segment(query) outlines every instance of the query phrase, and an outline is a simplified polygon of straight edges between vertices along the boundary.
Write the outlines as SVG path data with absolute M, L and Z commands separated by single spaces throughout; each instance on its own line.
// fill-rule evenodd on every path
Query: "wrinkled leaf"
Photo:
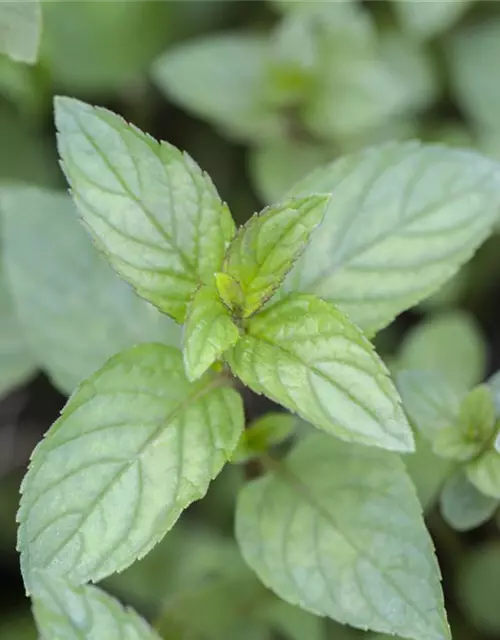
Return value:
M 120 603 L 102 590 L 92 586 L 74 586 L 64 580 L 39 573 L 36 577 L 36 586 L 33 603 L 33 609 L 41 640 L 55 640 L 64 638 L 66 640 L 127 640 L 160 640 L 160 636 L 141 618 L 130 608 L 123 608 Z
M 183 348 L 184 364 L 187 376 L 191 381 L 199 378 L 224 352 L 238 341 L 240 334 L 238 327 L 233 323 L 229 311 L 220 298 L 214 286 L 202 286 L 195 294 L 190 304 L 183 335 Z
M 97 580 L 125 568 L 148 552 L 174 524 L 184 508 L 205 494 L 211 479 L 217 475 L 237 444 L 243 425 L 242 403 L 238 394 L 227 386 L 228 378 L 208 374 L 194 384 L 189 383 L 184 374 L 181 352 L 159 344 L 143 344 L 115 356 L 99 371 L 81 385 L 70 399 L 61 416 L 35 450 L 22 490 L 18 544 L 26 587 L 30 591 L 34 570 L 43 569 L 64 576 L 75 584 Z
M 37 59 L 41 30 L 41 10 L 38 0 L 24 0 L 9 1 L 3 0 L 0 4 L 0 53 L 4 53 L 17 62 L 35 63 Z
M 234 224 L 227 206 L 221 201 L 210 179 L 187 154 L 164 142 L 159 143 L 106 109 L 95 108 L 71 98 L 56 98 L 55 109 L 60 153 L 73 196 L 85 223 L 97 244 L 120 275 L 132 284 L 139 294 L 182 323 L 189 300 L 200 283 L 209 281 L 221 265 L 226 248 L 234 232 Z
M 255 392 L 265 395 L 289 409 L 322 430 L 348 441 L 378 446 L 399 451 L 409 451 L 413 449 L 412 433 L 400 405 L 400 400 L 384 365 L 369 342 L 343 314 L 330 304 L 311 296 L 297 295 L 276 303 L 249 320 L 246 325 L 246 333 L 226 356 L 234 374 Z
M 390 143 L 347 156 L 328 166 L 315 171 L 292 189 L 291 195 L 304 195 L 315 192 L 332 194 L 321 228 L 312 237 L 310 244 L 289 275 L 285 286 L 291 290 L 312 293 L 335 303 L 361 328 L 372 334 L 389 324 L 394 317 L 433 292 L 451 277 L 489 234 L 498 211 L 500 191 L 500 175 L 497 166 L 477 154 L 438 146 L 409 143 Z
M 405 337 L 400 348 L 399 359 L 399 366 L 403 369 L 433 370 L 440 373 L 448 383 L 458 390 L 466 391 L 483 379 L 486 361 L 486 344 L 480 328 L 473 316 L 469 315 L 464 312 L 455 310 L 437 315 L 425 320 L 408 333 Z
M 471 484 L 463 470 L 459 469 L 444 484 L 440 499 L 440 510 L 445 521 L 453 528 L 458 531 L 467 531 L 476 528 L 491 518 L 499 506 L 499 501 L 480 492 Z
M 396 456 L 372 448 L 358 447 L 318 434 L 307 439 L 296 448 L 284 466 L 271 475 L 252 482 L 241 493 L 236 515 L 236 535 L 245 559 L 264 583 L 285 600 L 311 611 L 357 627 L 396 634 L 406 638 L 442 640 L 450 637 L 444 613 L 438 567 L 433 554 L 432 544 L 423 524 L 420 506 L 402 463 Z
M 7 274 L 26 337 L 40 366 L 47 371 L 57 386 L 64 392 L 71 393 L 79 382 L 99 368 L 112 354 L 141 342 L 156 341 L 178 346 L 180 342 L 180 331 L 176 324 L 134 293 L 130 287 L 117 276 L 95 249 L 77 219 L 77 212 L 69 196 L 65 193 L 26 187 L 6 190 L 2 198 Z
M 239 283 L 243 297 L 243 308 L 238 308 L 239 299 L 231 305 L 235 312 L 244 317 L 248 317 L 261 307 L 272 296 L 296 261 L 306 248 L 311 234 L 321 222 L 329 197 L 324 195 L 313 195 L 302 198 L 292 199 L 269 207 L 251 217 L 247 223 L 239 229 L 226 254 L 223 267 L 224 271 Z

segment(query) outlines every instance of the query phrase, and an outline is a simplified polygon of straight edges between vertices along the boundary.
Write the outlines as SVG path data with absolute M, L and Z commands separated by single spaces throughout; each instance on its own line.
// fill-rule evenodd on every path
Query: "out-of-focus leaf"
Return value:
M 14 1 L 4 0 L 0 4 L 0 53 L 4 53 L 17 62 L 34 63 L 37 59 L 42 25 L 40 3 L 36 0 L 18 0 Z
M 7 275 L 26 337 L 41 367 L 46 369 L 58 387 L 69 394 L 81 380 L 95 371 L 110 356 L 125 348 L 141 342 L 156 341 L 174 345 L 180 345 L 180 327 L 151 305 L 137 296 L 129 286 L 118 277 L 99 254 L 78 221 L 76 210 L 68 194 L 20 186 L 6 191 L 1 199 L 4 211 L 4 231 Z
M 458 574 L 456 588 L 456 595 L 466 615 L 475 627 L 481 632 L 496 637 L 500 631 L 500 609 L 498 605 L 498 579 L 500 575 L 500 544 L 496 542 L 491 542 L 481 547 L 477 547 L 468 554 L 464 561 Z
M 320 229 L 312 235 L 310 244 L 289 275 L 285 284 L 287 289 L 316 295 L 337 304 L 359 327 L 372 334 L 389 324 L 395 316 L 435 291 L 450 278 L 488 236 L 497 217 L 500 200 L 500 170 L 495 163 L 477 154 L 439 146 L 407 142 L 381 145 L 345 157 L 328 166 L 316 170 L 294 187 L 288 195 L 306 195 L 312 193 L 332 193 L 331 199 Z
M 464 471 L 460 469 L 450 476 L 444 485 L 440 500 L 440 507 L 443 518 L 450 526 L 458 531 L 467 531 L 476 528 L 491 518 L 500 505 L 499 500 L 486 496 L 475 488 L 469 481 Z
M 493 448 L 486 451 L 481 455 L 467 464 L 466 471 L 468 479 L 476 488 L 487 496 L 500 500 L 500 452 Z
M 264 202 L 269 203 L 277 202 L 283 199 L 287 191 L 298 181 L 303 178 L 314 169 L 331 159 L 334 155 L 326 147 L 306 142 L 284 139 L 271 144 L 251 149 L 249 153 L 249 170 L 256 189 Z
M 44 24 L 41 53 L 57 85 L 74 93 L 104 94 L 124 87 L 145 73 L 151 62 L 169 43 L 172 37 L 170 21 L 170 2 L 132 2 L 120 0 L 112 2 L 44 2 Z
M 0 640 L 37 640 L 38 636 L 35 625 L 31 615 L 21 615 L 16 611 L 10 616 L 4 616 L 0 622 Z
M 258 139 L 267 141 L 271 138 L 281 137 L 284 124 L 280 115 L 263 103 L 262 96 L 268 43 L 264 37 L 248 33 L 228 33 L 204 38 L 178 45 L 168 51 L 157 60 L 153 68 L 153 78 L 162 91 L 177 104 L 198 116 L 207 119 L 221 130 L 239 139 L 254 141 Z
M 450 470 L 451 466 L 449 461 L 439 457 L 434 454 L 430 445 L 427 440 L 421 437 L 416 437 L 416 447 L 415 452 L 409 455 L 405 455 L 402 459 L 415 486 L 421 504 L 424 511 L 431 509 L 438 499 L 440 490 Z
M 273 446 L 278 444 L 287 438 L 293 431 L 295 425 L 296 419 L 293 415 L 284 412 L 276 413 L 270 412 L 259 418 L 245 428 L 231 460 L 233 462 L 241 462 L 253 457 L 257 457 L 261 454 L 266 452 Z
M 45 95 L 35 68 L 17 63 L 4 56 L 0 56 L 0 94 L 16 107 L 23 116 L 30 117 L 34 115 L 39 115 L 39 111 L 46 96 Z M 17 0 L 22 3 L 30 0 Z M 33 134 L 38 133 L 33 130 Z
M 326 640 L 326 634 L 324 618 L 311 614 L 296 606 L 293 606 L 284 601 L 276 599 L 271 605 L 262 612 L 261 617 L 270 624 L 273 629 L 278 632 L 287 640 Z M 341 637 L 335 636 L 335 640 L 343 640 Z
M 500 57 L 500 18 L 491 17 L 481 23 L 474 23 L 459 30 L 451 36 L 448 45 L 448 56 L 452 79 L 457 99 L 474 121 L 488 131 L 496 134 L 500 129 L 500 84 L 494 80 L 497 76 L 498 66 L 498 61 Z M 459 4 L 454 2 L 448 3 L 438 3 L 432 4 Z
M 449 29 L 458 21 L 468 8 L 473 0 L 439 0 L 435 1 L 401 0 L 393 0 L 393 5 L 400 21 L 402 25 L 410 34 L 420 39 L 426 39 L 434 37 Z
M 435 371 L 442 375 L 446 381 L 459 391 L 466 391 L 483 379 L 487 355 L 486 344 L 481 330 L 473 316 L 460 311 L 450 311 L 423 321 L 406 335 L 400 348 L 399 365 L 402 369 L 413 369 Z
M 22 382 L 34 373 L 36 367 L 34 358 L 30 350 L 28 338 L 25 334 L 14 305 L 11 293 L 5 276 L 3 264 L 0 259 L 0 397 L 12 387 Z

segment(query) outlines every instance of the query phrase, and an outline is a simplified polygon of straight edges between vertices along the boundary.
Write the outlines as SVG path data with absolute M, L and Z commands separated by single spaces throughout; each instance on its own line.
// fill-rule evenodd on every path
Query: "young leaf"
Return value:
M 440 507 L 443 518 L 451 527 L 458 531 L 467 531 L 476 528 L 491 518 L 499 506 L 499 501 L 485 495 L 477 490 L 470 482 L 462 469 L 460 469 L 447 479 L 440 497 Z
M 176 346 L 180 346 L 180 329 L 173 321 L 136 295 L 129 285 L 120 279 L 96 250 L 78 221 L 75 207 L 67 193 L 20 186 L 4 190 L 2 198 L 6 272 L 26 337 L 39 364 L 63 392 L 71 393 L 79 382 L 95 371 L 111 356 L 140 342 L 158 341 Z
M 428 441 L 433 442 L 436 436 L 442 429 L 455 424 L 458 418 L 462 394 L 447 382 L 439 373 L 432 371 L 405 370 L 397 373 L 396 380 L 397 387 L 401 395 L 405 410 L 412 423 Z
M 372 334 L 389 324 L 394 317 L 433 292 L 454 274 L 488 235 L 497 216 L 500 193 L 500 172 L 494 163 L 474 153 L 437 146 L 407 142 L 386 144 L 345 157 L 326 167 L 317 170 L 293 188 L 290 195 L 304 195 L 314 192 L 330 192 L 332 196 L 319 231 L 313 235 L 309 245 L 288 276 L 285 286 L 289 290 L 311 293 L 335 303 L 361 328 Z
M 160 640 L 160 636 L 150 628 L 148 624 L 131 609 L 122 607 L 119 602 L 97 587 L 91 586 L 75 586 L 64 580 L 39 572 L 36 576 L 33 610 L 41 640 L 54 640 L 62 638 L 66 640 L 119 640 Z
M 412 0 L 393 0 L 393 5 L 400 21 L 403 27 L 412 35 L 423 40 L 434 37 L 453 26 L 461 17 L 471 4 L 471 0 L 461 0 L 430 2 L 421 2 L 417 3 Z
M 440 373 L 449 384 L 461 391 L 466 391 L 483 379 L 486 360 L 486 344 L 479 326 L 472 316 L 460 311 L 451 311 L 434 316 L 421 323 L 406 335 L 401 347 L 397 364 L 403 369 L 433 370 Z
M 296 419 L 290 414 L 282 412 L 276 413 L 271 412 L 264 415 L 256 420 L 244 430 L 237 447 L 231 459 L 232 462 L 241 462 L 250 459 L 268 451 L 271 447 L 280 443 L 288 437 L 293 431 Z
M 41 10 L 38 0 L 22 1 L 7 1 L 0 2 L 0 53 L 5 53 L 15 61 L 33 64 L 37 60 L 41 31 Z
M 161 344 L 143 344 L 115 356 L 97 373 L 81 385 L 70 399 L 61 416 L 35 450 L 22 489 L 18 543 L 26 588 L 31 591 L 33 571 L 38 569 L 64 576 L 75 584 L 97 580 L 125 568 L 148 552 L 174 524 L 184 508 L 204 495 L 211 479 L 217 475 L 237 444 L 243 425 L 242 401 L 222 375 L 206 375 L 194 384 L 189 383 L 184 374 L 181 352 Z
M 183 337 L 183 348 L 184 364 L 187 377 L 191 380 L 196 380 L 229 348 L 239 340 L 240 334 L 238 327 L 233 323 L 228 309 L 221 300 L 214 286 L 202 286 L 195 294 L 189 307 Z
M 24 334 L 14 306 L 11 294 L 3 272 L 3 266 L 0 259 L 0 397 L 12 387 L 22 382 L 35 371 L 35 362 L 28 346 L 28 338 Z
M 479 457 L 468 463 L 466 470 L 467 476 L 470 481 L 478 490 L 486 495 L 494 498 L 500 500 L 500 453 L 495 448 L 484 453 Z
M 226 356 L 234 373 L 256 393 L 262 393 L 299 415 L 317 427 L 345 440 L 400 451 L 413 450 L 412 434 L 400 404 L 400 399 L 390 380 L 387 370 L 369 342 L 344 314 L 328 303 L 311 296 L 297 295 L 278 302 L 252 318 L 246 323 L 246 333 Z
M 261 98 L 267 61 L 266 57 L 268 45 L 265 38 L 258 34 L 244 33 L 231 33 L 213 36 L 182 44 L 167 51 L 153 66 L 153 79 L 167 97 L 194 114 L 207 119 L 221 130 L 238 139 L 256 141 L 282 137 L 284 130 L 284 120 L 280 114 L 266 107 Z
M 59 148 L 64 170 L 72 189 L 72 194 L 86 225 L 98 245 L 121 276 L 132 284 L 138 293 L 180 322 L 184 321 L 187 305 L 199 284 L 209 281 L 220 267 L 228 244 L 234 233 L 234 224 L 227 206 L 221 201 L 213 184 L 190 157 L 165 142 L 159 143 L 106 109 L 93 107 L 73 99 L 58 97 L 54 102 Z
M 312 195 L 302 198 L 292 199 L 267 208 L 255 215 L 243 226 L 239 229 L 227 252 L 224 262 L 224 271 L 240 284 L 244 300 L 243 309 L 238 309 L 238 300 L 233 301 L 232 308 L 243 317 L 248 317 L 261 307 L 274 293 L 306 247 L 311 234 L 321 222 L 329 196 L 321 195 Z
M 245 487 L 240 495 L 236 517 L 236 535 L 245 559 L 264 583 L 285 600 L 311 611 L 357 627 L 396 634 L 404 638 L 438 640 L 450 638 L 443 607 L 439 571 L 414 490 L 398 457 L 372 448 L 358 447 L 318 434 L 303 441 L 294 451 L 284 465 L 271 475 L 252 482 Z

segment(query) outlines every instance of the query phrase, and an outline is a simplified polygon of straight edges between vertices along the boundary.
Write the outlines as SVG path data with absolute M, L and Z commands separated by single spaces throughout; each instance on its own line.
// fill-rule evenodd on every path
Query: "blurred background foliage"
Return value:
M 475 148 L 500 160 L 500 3 L 477 0 L 300 2 L 247 0 L 135 1 L 42 1 L 42 33 L 37 64 L 23 64 L 0 53 L 0 196 L 2 219 L 0 282 L 0 580 L 6 588 L 0 603 L 0 639 L 30 640 L 36 633 L 22 585 L 15 548 L 15 519 L 19 484 L 33 446 L 56 417 L 69 392 L 109 356 L 136 342 L 156 340 L 179 345 L 180 328 L 132 293 L 99 256 L 77 221 L 58 163 L 52 113 L 52 96 L 63 93 L 111 108 L 151 134 L 185 149 L 208 171 L 239 223 L 266 204 L 279 199 L 295 181 L 317 166 L 353 150 L 387 140 L 411 138 Z M 188 510 L 181 522 L 151 554 L 128 570 L 105 581 L 105 586 L 152 621 L 165 638 L 175 640 L 354 640 L 365 635 L 315 617 L 279 601 L 244 566 L 231 535 L 235 496 L 244 479 L 241 467 L 228 467 L 212 485 L 206 498 Z M 396 375 L 403 370 L 428 370 L 436 384 L 428 409 L 434 411 L 445 393 L 465 393 L 500 368 L 500 237 L 496 234 L 482 247 L 472 261 L 440 291 L 376 336 L 377 346 Z M 500 546 L 498 501 L 484 497 L 421 437 L 416 454 L 405 459 L 416 485 L 440 559 L 449 613 L 455 640 L 486 640 L 500 637 Z M 410 418 L 413 392 L 421 382 L 418 376 L 402 381 Z M 253 397 L 247 402 L 250 419 L 269 408 Z

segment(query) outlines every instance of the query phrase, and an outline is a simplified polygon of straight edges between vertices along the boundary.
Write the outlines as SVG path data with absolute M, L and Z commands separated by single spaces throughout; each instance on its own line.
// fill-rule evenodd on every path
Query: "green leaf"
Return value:
M 227 387 L 228 379 L 220 375 L 206 375 L 194 384 L 188 382 L 184 374 L 181 352 L 161 344 L 143 344 L 115 356 L 97 373 L 81 385 L 70 399 L 61 416 L 35 450 L 22 489 L 23 494 L 18 518 L 20 523 L 18 542 L 24 579 L 29 592 L 34 570 L 43 569 L 66 577 L 75 584 L 97 580 L 125 568 L 148 552 L 174 524 L 184 508 L 205 494 L 211 479 L 217 475 L 237 444 L 243 425 L 242 401 L 236 391 Z
M 402 25 L 409 33 L 423 40 L 435 37 L 453 26 L 462 16 L 471 4 L 471 0 L 461 0 L 430 2 L 416 2 L 412 0 L 393 0 L 393 5 L 400 21 Z
M 228 244 L 234 233 L 234 224 L 227 206 L 221 201 L 213 184 L 190 157 L 166 142 L 159 143 L 109 111 L 67 98 L 55 98 L 56 123 L 59 133 L 59 150 L 74 199 L 86 225 L 98 245 L 121 276 L 132 284 L 138 293 L 180 322 L 184 321 L 187 304 L 200 283 L 209 281 L 220 267 Z
M 325 163 L 333 157 L 333 153 L 323 146 L 300 140 L 283 139 L 267 145 L 251 149 L 248 156 L 249 164 L 248 169 L 255 188 L 264 202 L 271 203 L 283 200 L 286 193 L 297 181 L 303 178 L 310 172 Z
M 242 32 L 216 35 L 181 44 L 168 50 L 153 66 L 153 79 L 168 98 L 195 115 L 206 119 L 222 131 L 237 139 L 254 141 L 281 137 L 284 132 L 284 120 L 281 115 L 265 105 L 262 98 L 267 60 L 267 41 L 262 35 Z
M 326 636 L 324 620 L 301 609 L 290 605 L 282 600 L 277 599 L 271 606 L 264 611 L 262 615 L 263 619 L 269 622 L 274 630 L 278 632 L 287 640 L 326 640 Z M 335 640 L 343 640 L 340 636 L 334 635 Z
M 389 324 L 395 316 L 432 293 L 454 274 L 488 235 L 497 215 L 500 191 L 499 171 L 495 164 L 477 154 L 438 146 L 409 142 L 385 144 L 351 155 L 314 172 L 293 188 L 291 194 L 299 196 L 314 192 L 331 193 L 332 197 L 319 231 L 314 234 L 308 247 L 288 276 L 286 287 L 291 290 L 314 294 L 335 303 L 361 328 L 372 334 Z
M 461 468 L 448 478 L 443 488 L 440 499 L 440 507 L 443 518 L 451 527 L 458 531 L 467 531 L 476 528 L 491 518 L 499 506 L 499 501 L 480 493 L 469 481 Z
M 311 195 L 306 197 L 293 199 L 269 207 L 256 214 L 243 226 L 239 229 L 227 252 L 224 261 L 224 271 L 239 283 L 244 297 L 243 309 L 238 309 L 238 300 L 232 301 L 231 308 L 243 317 L 248 317 L 261 307 L 273 294 L 281 284 L 294 263 L 306 248 L 311 234 L 321 222 L 329 196 L 321 195 Z
M 399 397 L 382 362 L 367 339 L 343 314 L 330 304 L 312 296 L 296 295 L 274 304 L 248 321 L 245 328 L 246 333 L 226 356 L 234 374 L 255 392 L 267 396 L 328 433 L 349 441 L 400 451 L 411 451 L 413 447 L 412 433 L 401 407 Z
M 236 517 L 236 535 L 245 559 L 264 583 L 285 600 L 311 611 L 360 628 L 392 633 L 417 640 L 443 640 L 450 637 L 443 607 L 438 566 L 433 554 L 432 544 L 423 524 L 420 507 L 413 488 L 398 457 L 372 448 L 358 447 L 318 434 L 305 440 L 297 447 L 283 466 L 279 462 L 276 473 L 249 483 L 240 495 Z
M 455 591 L 460 605 L 466 617 L 479 632 L 496 637 L 500 631 L 500 609 L 498 605 L 498 577 L 500 573 L 500 548 L 497 540 L 493 540 L 484 545 L 475 547 L 465 558 L 460 567 Z
M 68 640 L 100 640 L 104 638 L 108 640 L 160 640 L 160 636 L 150 628 L 148 624 L 131 609 L 122 607 L 119 602 L 97 587 L 89 586 L 75 586 L 64 580 L 39 572 L 36 576 L 36 589 L 33 601 L 33 609 L 41 640 L 55 640 L 61 638 Z
M 495 372 L 487 382 L 487 383 L 491 391 L 493 397 L 493 401 L 495 405 L 495 409 L 496 415 L 500 415 L 500 371 Z
M 233 323 L 228 309 L 221 300 L 214 286 L 202 286 L 195 294 L 189 308 L 183 335 L 183 351 L 185 371 L 188 379 L 193 380 L 198 378 L 229 348 L 239 340 L 240 334 L 238 327 Z
M 56 385 L 64 392 L 71 393 L 79 382 L 99 368 L 111 355 L 140 342 L 158 341 L 176 346 L 180 345 L 180 330 L 177 325 L 151 305 L 137 296 L 131 288 L 116 275 L 92 245 L 91 240 L 78 222 L 76 209 L 66 193 L 26 187 L 5 190 L 2 196 L 4 219 L 5 257 L 7 274 L 26 337 L 40 366 L 46 370 Z
M 56 85 L 79 95 L 111 95 L 115 92 L 126 92 L 129 106 L 141 100 L 143 78 L 153 60 L 170 44 L 174 35 L 174 26 L 171 16 L 174 11 L 170 2 L 134 2 L 120 1 L 116 2 L 45 2 L 43 6 L 44 29 L 42 47 L 43 58 Z
M 466 391 L 483 379 L 486 361 L 486 343 L 480 328 L 473 316 L 461 311 L 456 310 L 432 316 L 419 324 L 405 336 L 401 346 L 398 361 L 400 368 L 406 369 L 432 370 L 441 374 L 446 381 L 459 391 Z
M 11 388 L 21 383 L 34 373 L 35 367 L 34 359 L 29 349 L 27 337 L 23 332 L 5 276 L 3 266 L 0 259 L 0 397 Z
M 436 372 L 430 371 L 404 370 L 397 373 L 396 379 L 397 387 L 401 395 L 405 410 L 412 423 L 427 440 L 433 442 L 437 433 L 449 426 L 455 424 L 458 418 L 462 395 L 441 376 Z
M 469 462 L 466 468 L 467 477 L 472 484 L 481 492 L 490 497 L 500 500 L 500 453 L 495 449 L 487 451 L 473 461 Z
M 406 455 L 403 459 L 408 473 L 415 487 L 424 512 L 430 510 L 435 504 L 438 499 L 443 483 L 449 474 L 451 465 L 449 461 L 435 455 L 432 450 L 430 443 L 423 438 L 416 436 L 416 451 L 410 455 Z
M 270 412 L 257 419 L 246 428 L 243 432 L 237 447 L 231 459 L 232 462 L 243 462 L 267 452 L 270 448 L 280 443 L 291 435 L 294 430 L 296 418 L 287 413 Z
M 41 10 L 38 0 L 22 1 L 1 1 L 0 6 L 0 53 L 5 53 L 15 61 L 33 64 L 37 61 L 41 29 Z
M 493 135 L 500 130 L 500 91 L 498 83 L 492 80 L 497 76 L 497 66 L 500 53 L 500 18 L 493 15 L 480 22 L 476 22 L 453 33 L 448 42 L 447 54 L 453 87 L 457 101 L 473 121 L 487 130 L 483 133 L 489 136 L 488 131 Z

